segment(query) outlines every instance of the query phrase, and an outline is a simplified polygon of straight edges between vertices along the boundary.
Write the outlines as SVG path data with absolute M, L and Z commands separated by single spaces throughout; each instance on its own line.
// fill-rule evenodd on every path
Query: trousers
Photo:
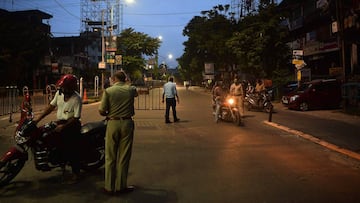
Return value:
M 169 117 L 170 107 L 171 107 L 173 115 L 173 119 L 175 120 L 177 119 L 176 108 L 176 99 L 174 98 L 166 98 L 166 105 L 165 120 L 168 121 L 169 121 Z
M 131 119 L 124 120 L 109 120 L 107 126 L 105 142 L 105 189 L 109 191 L 119 191 L 127 187 L 127 181 L 130 162 L 132 151 L 134 131 L 134 121 Z

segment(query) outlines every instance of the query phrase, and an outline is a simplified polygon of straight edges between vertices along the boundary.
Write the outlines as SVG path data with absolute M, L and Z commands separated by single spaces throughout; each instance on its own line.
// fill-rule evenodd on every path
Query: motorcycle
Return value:
M 232 122 L 236 125 L 238 126 L 242 124 L 242 118 L 241 118 L 239 110 L 237 106 L 237 102 L 234 96 L 227 96 L 224 101 L 221 101 L 220 110 L 218 115 L 218 119 L 225 121 Z
M 7 151 L 0 159 L 0 187 L 8 184 L 11 180 L 15 178 L 22 169 L 29 156 L 29 152 L 33 154 L 36 169 L 44 172 L 61 167 L 64 174 L 65 168 L 69 163 L 62 158 L 60 148 L 59 150 L 60 134 L 53 131 L 57 127 L 57 123 L 53 121 L 39 127 L 36 124 L 33 120 L 33 116 L 32 112 L 28 112 L 27 116 L 22 119 L 16 129 L 14 137 L 16 144 Z M 105 143 L 104 139 L 106 130 L 106 120 L 102 121 L 92 122 L 82 125 L 81 129 L 80 144 L 81 148 L 80 153 L 80 167 L 82 170 L 89 171 L 97 169 L 104 165 L 105 161 Z
M 245 98 L 245 106 L 246 106 L 248 111 L 255 109 L 263 110 L 264 112 L 269 113 L 271 112 L 273 108 L 273 104 L 271 102 L 270 95 L 268 91 L 263 91 L 258 94 L 258 93 L 247 92 Z

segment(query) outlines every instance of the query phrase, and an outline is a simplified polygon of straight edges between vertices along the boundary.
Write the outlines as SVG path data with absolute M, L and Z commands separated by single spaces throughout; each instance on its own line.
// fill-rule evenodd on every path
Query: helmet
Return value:
M 75 75 L 69 74 L 65 74 L 67 75 L 63 75 L 58 81 L 56 86 L 59 88 L 63 88 L 67 91 L 75 91 L 77 88 L 77 79 Z

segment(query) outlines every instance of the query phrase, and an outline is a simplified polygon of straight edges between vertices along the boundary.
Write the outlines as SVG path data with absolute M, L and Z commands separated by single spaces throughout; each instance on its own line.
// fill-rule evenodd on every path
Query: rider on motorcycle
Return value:
M 220 112 L 222 103 L 223 103 L 226 95 L 226 93 L 224 89 L 221 85 L 219 81 L 216 81 L 212 91 L 213 96 L 213 100 L 215 108 L 215 122 L 218 122 Z
M 70 74 L 66 74 L 60 78 L 60 79 L 57 83 L 58 90 L 54 97 L 48 106 L 44 111 L 34 122 L 37 123 L 44 118 L 49 114 L 57 107 L 57 126 L 54 131 L 61 134 L 61 141 L 60 146 L 62 153 L 64 159 L 70 162 L 72 169 L 72 176 L 67 183 L 74 183 L 78 181 L 80 173 L 80 169 L 79 144 L 79 140 L 81 124 L 80 120 L 82 107 L 82 102 L 79 93 L 75 90 L 77 90 L 77 80 L 76 76 Z

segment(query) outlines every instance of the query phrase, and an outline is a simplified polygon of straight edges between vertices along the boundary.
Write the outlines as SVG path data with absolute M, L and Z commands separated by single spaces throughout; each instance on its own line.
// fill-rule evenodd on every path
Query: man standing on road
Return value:
M 102 191 L 108 194 L 123 193 L 133 192 L 135 186 L 128 186 L 127 181 L 129 166 L 132 150 L 134 130 L 134 122 L 132 118 L 135 114 L 134 107 L 134 98 L 138 96 L 136 88 L 125 83 L 127 76 L 123 71 L 119 71 L 114 74 L 114 84 L 105 90 L 102 96 L 101 103 L 99 107 L 99 112 L 102 116 L 106 116 L 108 120 L 106 132 L 105 145 L 105 185 Z
M 164 103 L 164 98 L 166 98 L 166 106 L 165 119 L 165 123 L 171 123 L 169 116 L 170 106 L 172 109 L 172 110 L 174 122 L 177 122 L 181 120 L 177 117 L 176 108 L 176 99 L 179 104 L 179 98 L 177 92 L 176 85 L 173 81 L 173 77 L 170 77 L 168 82 L 166 84 L 165 83 L 163 88 L 162 103 Z
M 57 106 L 57 125 L 54 132 L 60 133 L 62 142 L 61 151 L 65 159 L 69 161 L 72 168 L 73 176 L 66 182 L 70 184 L 75 183 L 79 180 L 80 170 L 79 144 L 81 124 L 80 120 L 82 107 L 82 103 L 81 98 L 77 91 L 77 79 L 74 75 L 68 74 L 61 77 L 57 84 L 57 88 L 59 88 L 54 97 L 48 106 L 44 111 L 34 122 L 37 123 L 53 111 Z

